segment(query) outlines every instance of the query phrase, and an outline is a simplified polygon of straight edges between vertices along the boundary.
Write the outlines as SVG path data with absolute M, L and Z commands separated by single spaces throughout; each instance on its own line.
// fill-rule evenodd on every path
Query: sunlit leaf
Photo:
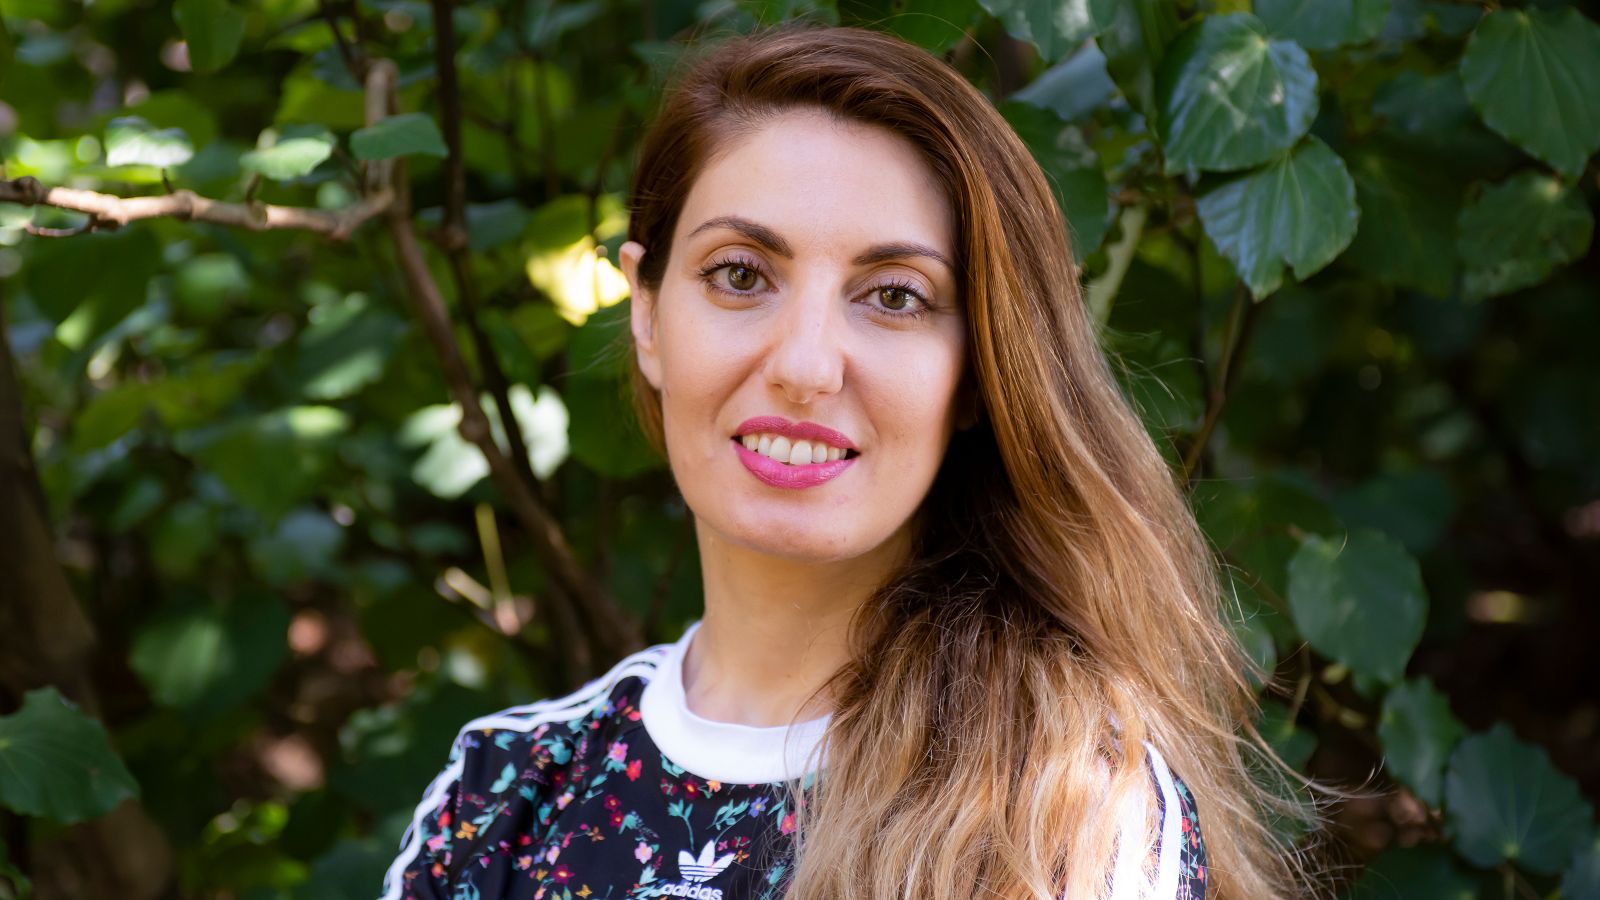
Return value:
M 334 135 L 321 125 L 292 125 L 284 128 L 269 145 L 243 154 L 239 161 L 244 168 L 275 180 L 286 181 L 307 175 L 331 155 L 337 143 Z
M 1361 213 L 1355 198 L 1355 185 L 1341 159 L 1313 135 L 1293 151 L 1259 169 L 1240 175 L 1204 193 L 1196 203 L 1204 228 L 1221 253 L 1228 258 L 1258 300 L 1280 288 L 1285 264 L 1292 268 L 1296 278 L 1303 280 L 1329 264 L 1354 238 Z
M 360 129 L 351 134 L 350 147 L 356 158 L 365 161 L 384 159 L 412 155 L 447 156 L 448 150 L 434 120 L 424 113 L 408 113 L 388 117 L 371 126 Z
M 1307 133 L 1318 111 L 1317 76 L 1304 49 L 1294 42 L 1270 38 L 1261 22 L 1249 13 L 1209 16 L 1189 26 L 1168 49 L 1155 78 L 1155 99 L 1159 107 L 1153 123 L 1161 140 L 1166 173 L 1202 170 L 1231 171 L 1253 167 L 1281 156 Z
M 53 686 L 26 692 L 21 709 L 9 716 L 0 716 L 0 805 L 26 816 L 42 817 L 64 823 L 75 823 L 104 815 L 129 798 L 139 795 L 139 787 L 111 745 L 104 726 L 65 700 Z
M 165 168 L 180 165 L 193 157 L 194 153 L 189 137 L 179 128 L 156 129 L 138 115 L 113 119 L 107 126 L 104 141 L 107 166 L 143 165 Z
M 1446 811 L 1456 850 L 1476 865 L 1492 868 L 1506 859 L 1525 869 L 1542 874 L 1555 874 L 1568 865 L 1576 851 L 1593 839 L 1593 810 L 1572 778 L 1554 767 L 1544 749 L 1520 741 L 1505 722 L 1497 722 L 1488 732 L 1463 738 L 1452 755 L 1445 780 Z
M 1305 538 L 1289 565 L 1288 601 L 1295 623 L 1313 647 L 1358 672 L 1391 684 L 1399 679 L 1421 635 L 1426 618 L 1427 598 L 1417 563 L 1400 545 L 1374 531 L 1356 530 L 1343 539 L 1326 539 L 1315 535 Z
M 1461 57 L 1460 71 L 1469 98 L 1491 128 L 1572 178 L 1581 173 L 1588 157 L 1600 146 L 1600 106 L 1593 101 L 1600 93 L 1600 26 L 1572 7 L 1557 10 L 1527 9 L 1495 9 L 1481 20 Z

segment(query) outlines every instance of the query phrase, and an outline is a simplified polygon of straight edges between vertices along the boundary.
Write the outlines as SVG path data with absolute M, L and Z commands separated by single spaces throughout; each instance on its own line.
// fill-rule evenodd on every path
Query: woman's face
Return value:
M 636 270 L 645 248 L 631 242 L 622 249 L 623 267 L 634 287 L 632 326 L 642 371 L 661 394 L 666 446 L 674 477 L 700 527 L 729 543 L 796 560 L 825 561 L 857 558 L 908 536 L 910 520 L 938 470 L 954 427 L 965 357 L 965 325 L 959 295 L 953 214 L 931 170 L 908 141 L 884 128 L 839 120 L 821 111 L 796 109 L 724 147 L 695 180 L 678 220 L 662 284 L 653 296 L 639 290 Z

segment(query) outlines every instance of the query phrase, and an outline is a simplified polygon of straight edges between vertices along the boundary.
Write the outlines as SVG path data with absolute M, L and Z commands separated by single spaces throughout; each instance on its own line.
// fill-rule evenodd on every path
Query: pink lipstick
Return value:
M 745 447 L 740 439 L 746 434 L 766 433 L 797 440 L 806 440 L 823 443 L 847 450 L 855 450 L 854 444 L 840 432 L 809 422 L 794 423 L 780 417 L 751 418 L 739 426 L 731 442 L 740 461 L 756 478 L 773 487 L 793 489 L 809 488 L 822 484 L 840 475 L 856 461 L 854 456 L 817 463 L 792 465 L 775 460 Z

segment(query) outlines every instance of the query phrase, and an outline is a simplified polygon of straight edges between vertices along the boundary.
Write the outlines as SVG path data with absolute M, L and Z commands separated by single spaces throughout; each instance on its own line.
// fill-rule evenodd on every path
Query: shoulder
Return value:
M 586 722 L 613 716 L 635 706 L 642 687 L 652 680 L 662 659 L 671 645 L 659 644 L 634 653 L 617 662 L 608 671 L 568 694 L 507 708 L 470 720 L 462 726 L 451 749 L 450 763 L 471 762 L 473 756 L 494 756 L 492 748 L 505 749 L 554 736 L 572 735 L 581 730 Z
M 1144 745 L 1146 765 L 1151 782 L 1154 810 L 1141 801 L 1124 812 L 1119 843 L 1123 849 L 1119 854 L 1113 879 L 1112 900 L 1201 900 L 1205 895 L 1209 875 L 1197 804 L 1187 784 L 1170 766 L 1157 748 L 1146 741 Z
M 481 840 L 477 833 L 509 803 L 530 801 L 545 785 L 564 777 L 563 768 L 583 751 L 586 736 L 601 729 L 604 720 L 637 715 L 636 702 L 644 684 L 650 682 L 671 645 L 662 644 L 634 653 L 574 692 L 529 704 L 510 707 L 467 721 L 452 743 L 446 764 L 425 790 L 400 841 L 399 854 L 386 872 L 383 899 L 443 897 L 454 871 Z

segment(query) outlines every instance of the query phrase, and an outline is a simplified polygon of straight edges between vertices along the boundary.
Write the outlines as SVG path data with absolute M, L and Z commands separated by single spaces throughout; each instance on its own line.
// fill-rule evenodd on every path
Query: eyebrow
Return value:
M 719 216 L 706 221 L 690 232 L 689 238 L 711 229 L 722 228 L 734 231 L 788 260 L 795 256 L 791 245 L 771 228 L 738 216 Z M 886 261 L 915 257 L 927 258 L 942 264 L 953 272 L 956 268 L 947 256 L 936 249 L 920 243 L 901 241 L 874 245 L 853 259 L 854 265 L 869 265 Z

